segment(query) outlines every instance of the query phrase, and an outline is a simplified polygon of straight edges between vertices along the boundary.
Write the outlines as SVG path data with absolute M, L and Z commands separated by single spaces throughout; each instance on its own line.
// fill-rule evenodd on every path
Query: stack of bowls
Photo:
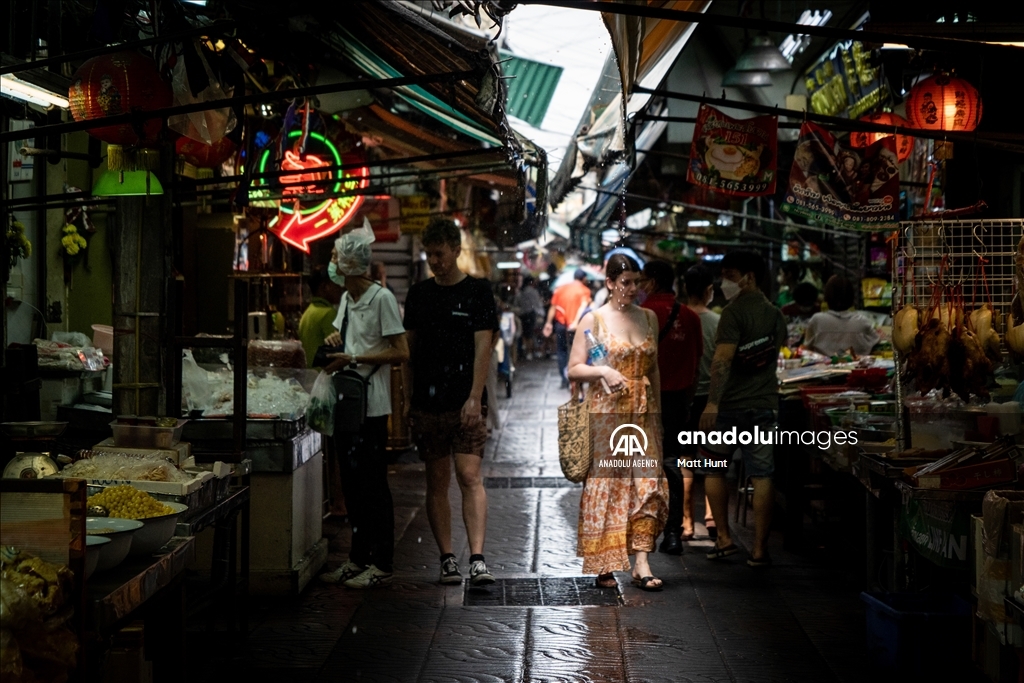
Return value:
M 87 517 L 86 522 L 87 533 L 91 537 L 107 538 L 110 542 L 102 545 L 96 571 L 106 571 L 120 564 L 128 555 L 133 545 L 135 533 L 144 527 L 143 523 L 137 520 L 103 517 Z

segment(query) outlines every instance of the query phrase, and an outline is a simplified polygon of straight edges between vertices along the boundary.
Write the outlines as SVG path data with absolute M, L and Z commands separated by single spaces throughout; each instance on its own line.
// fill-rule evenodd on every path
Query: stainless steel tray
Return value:
M 56 437 L 61 435 L 66 429 L 68 422 L 48 421 L 31 421 L 27 422 L 8 422 L 0 423 L 0 427 L 6 435 L 12 438 L 25 438 Z
M 269 441 L 290 439 L 302 433 L 306 429 L 305 417 L 294 420 L 247 419 L 246 428 L 246 440 L 260 440 Z M 233 436 L 234 423 L 232 418 L 199 418 L 190 420 L 184 427 L 182 439 L 190 442 L 201 441 L 232 440 Z

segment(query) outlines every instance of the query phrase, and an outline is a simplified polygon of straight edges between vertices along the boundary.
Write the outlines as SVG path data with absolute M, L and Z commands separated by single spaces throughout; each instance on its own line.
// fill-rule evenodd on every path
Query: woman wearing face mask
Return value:
M 629 555 L 636 555 L 632 573 L 633 582 L 644 590 L 659 591 L 664 583 L 651 572 L 648 557 L 668 517 L 668 488 L 661 465 L 662 439 L 659 411 L 660 381 L 658 369 L 658 325 L 655 313 L 635 306 L 640 266 L 626 255 L 615 254 L 606 265 L 606 280 L 610 295 L 606 304 L 582 318 L 570 355 L 568 373 L 570 381 L 590 384 L 587 393 L 595 458 L 583 489 L 579 522 L 577 555 L 584 557 L 583 573 L 597 575 L 597 586 L 615 587 L 614 571 L 631 571 Z M 606 346 L 607 364 L 594 366 L 588 364 L 587 336 Z

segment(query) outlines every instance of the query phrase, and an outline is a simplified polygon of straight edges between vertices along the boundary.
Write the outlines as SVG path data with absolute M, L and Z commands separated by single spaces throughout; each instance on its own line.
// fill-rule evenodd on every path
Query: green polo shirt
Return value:
M 323 343 L 327 336 L 336 331 L 333 324 L 338 310 L 328 301 L 320 297 L 313 297 L 310 304 L 302 314 L 299 324 L 298 334 L 306 355 L 307 367 L 313 367 L 314 358 L 317 350 Z
M 760 291 L 743 292 L 723 308 L 716 334 L 716 344 L 734 344 L 740 347 L 765 337 L 773 337 L 777 351 L 785 343 L 787 336 L 787 324 L 780 310 L 772 305 Z M 776 410 L 778 406 L 778 390 L 777 367 L 774 362 L 751 374 L 732 367 L 719 406 L 719 411 L 734 411 L 752 409 L 767 409 Z

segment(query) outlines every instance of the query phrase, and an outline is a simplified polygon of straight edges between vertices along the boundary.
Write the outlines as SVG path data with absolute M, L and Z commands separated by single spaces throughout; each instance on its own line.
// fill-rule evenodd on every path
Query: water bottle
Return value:
M 608 354 L 606 346 L 598 341 L 592 331 L 588 329 L 584 331 L 585 338 L 588 352 L 588 364 L 595 367 L 608 365 Z M 612 393 L 603 376 L 600 380 L 606 393 Z

